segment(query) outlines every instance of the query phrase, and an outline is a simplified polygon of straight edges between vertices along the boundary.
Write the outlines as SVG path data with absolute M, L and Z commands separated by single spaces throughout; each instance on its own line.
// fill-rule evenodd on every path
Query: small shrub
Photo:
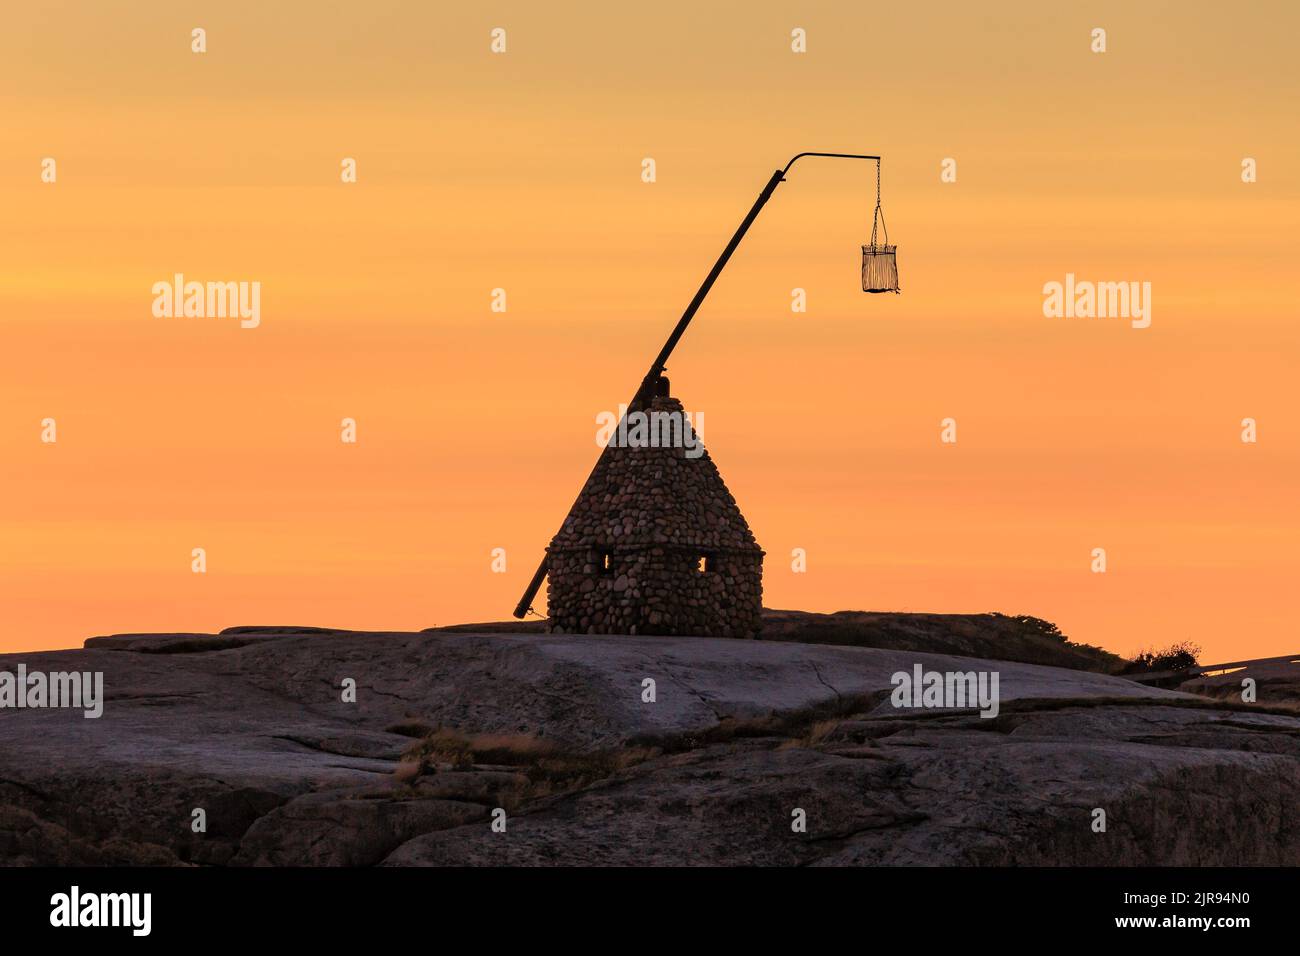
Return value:
M 1148 649 L 1140 651 L 1134 656 L 1132 666 L 1125 669 L 1126 673 L 1157 672 L 1168 670 L 1180 670 L 1197 666 L 1203 649 L 1198 645 L 1186 639 L 1172 644 L 1163 649 Z

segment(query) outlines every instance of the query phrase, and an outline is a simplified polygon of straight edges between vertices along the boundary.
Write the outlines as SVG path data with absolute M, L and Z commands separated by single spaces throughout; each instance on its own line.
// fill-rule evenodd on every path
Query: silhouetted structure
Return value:
M 553 632 L 643 634 L 755 637 L 761 627 L 763 552 L 711 459 L 688 424 L 677 446 L 609 445 L 547 551 L 549 615 Z M 653 431 L 656 421 L 686 422 L 680 401 L 660 394 L 648 406 Z
M 648 408 L 653 396 L 667 396 L 667 381 L 663 377 L 668 359 L 706 297 L 755 219 L 798 160 L 805 157 L 816 157 L 871 161 L 876 163 L 876 202 L 870 246 L 863 246 L 862 284 L 865 292 L 899 292 L 895 245 L 889 244 L 886 231 L 883 243 L 877 244 L 877 222 L 882 226 L 880 160 L 878 155 L 804 151 L 793 156 L 784 167 L 774 172 L 708 274 L 661 349 L 628 405 L 632 409 Z M 548 590 L 553 600 L 557 595 L 564 600 L 563 621 L 557 620 L 555 606 L 550 607 L 550 617 L 559 630 L 595 630 L 595 625 L 590 606 L 572 596 L 569 589 L 580 573 L 573 569 L 588 567 L 585 562 L 575 565 L 577 547 L 591 542 L 579 542 L 562 529 L 554 539 L 525 589 L 513 612 L 516 619 L 535 612 L 531 603 L 551 569 L 551 549 L 562 549 L 570 563 L 566 570 L 567 582 Z M 622 609 L 618 612 L 600 610 L 599 621 L 614 619 L 621 621 L 637 617 L 631 610 L 635 602 L 622 597 L 610 606 Z M 611 449 L 607 446 L 584 488 L 584 493 L 606 465 Z M 657 578 L 660 570 L 655 562 L 661 555 L 653 555 L 656 560 L 644 568 Z M 752 544 L 753 539 L 737 509 L 734 513 Z M 695 607 L 694 599 L 681 598 L 676 607 Z M 570 519 L 582 515 L 580 499 L 570 513 Z M 717 484 L 735 507 L 713 468 Z M 706 587 L 710 594 L 718 586 L 716 581 Z M 639 624 L 624 625 L 642 633 Z M 592 601 L 590 589 L 580 593 Z M 669 578 L 677 582 L 676 574 L 669 574 Z M 675 629 L 658 633 L 680 633 Z M 579 612 L 574 626 L 574 609 Z M 696 581 L 689 590 L 699 588 Z

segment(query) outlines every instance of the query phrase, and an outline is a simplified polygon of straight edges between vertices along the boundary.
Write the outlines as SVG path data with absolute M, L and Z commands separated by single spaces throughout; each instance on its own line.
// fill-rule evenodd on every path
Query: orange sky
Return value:
M 766 604 L 777 607 L 1029 612 L 1056 621 L 1070 637 L 1124 653 L 1189 637 L 1213 660 L 1297 651 L 1288 592 L 1300 569 L 1294 301 L 1300 206 L 1294 4 L 1149 4 L 497 3 L 492 5 L 138 2 L 25 4 L 10 11 L 0 41 L 0 461 L 0 651 L 77 645 L 90 634 L 282 623 L 401 629 L 506 617 L 595 458 L 595 415 L 624 401 L 772 169 L 803 149 L 881 153 L 891 238 L 899 244 L 903 296 L 862 295 L 857 247 L 869 235 L 874 175 L 865 163 L 804 160 L 780 187 L 669 364 L 675 393 L 706 417 L 706 442 L 767 554 Z M 1045 319 L 1041 286 L 1065 277 L 1152 283 L 1153 325 L 1138 331 L 1122 320 Z M 193 279 L 261 282 L 262 322 L 152 317 L 152 284 L 179 271 Z M 357 158 L 359 183 L 340 183 L 341 158 Z M 507 54 L 489 53 L 489 30 L 507 29 Z M 958 420 L 957 445 L 939 443 L 942 418 Z M 1259 443 L 1240 442 L 1241 418 L 1259 421 Z M 358 444 L 339 441 L 341 418 L 358 420 Z M 190 53 L 192 27 L 208 30 L 208 53 Z M 791 288 L 807 289 L 808 313 L 790 313 Z M 1259 182 L 1241 183 L 1242 157 L 1258 160 Z M 1090 572 L 1092 548 L 1107 548 L 1109 572 Z M 208 574 L 190 572 L 193 547 L 207 549 Z M 792 28 L 807 30 L 808 53 L 790 52 Z M 791 549 L 807 550 L 807 574 L 790 572 Z M 39 181 L 45 156 L 57 159 L 58 183 Z M 957 159 L 958 182 L 939 182 L 944 157 Z M 1108 29 L 1106 54 L 1088 50 L 1096 26 Z M 488 310 L 494 287 L 507 289 L 508 312 Z M 642 158 L 656 159 L 658 182 L 640 182 Z M 507 549 L 508 573 L 490 571 L 494 547 Z M 57 444 L 40 442 L 45 417 L 57 420 Z

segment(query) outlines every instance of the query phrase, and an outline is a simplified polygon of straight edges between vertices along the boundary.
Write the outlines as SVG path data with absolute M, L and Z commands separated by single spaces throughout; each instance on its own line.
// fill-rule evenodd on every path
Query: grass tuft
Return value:
M 537 736 L 520 734 L 467 734 L 451 728 L 439 727 L 426 734 L 404 753 L 395 775 L 402 783 L 413 783 L 420 777 L 442 772 L 497 768 L 509 768 L 517 771 L 527 783 L 502 792 L 502 800 L 510 805 L 581 789 L 661 754 L 662 749 L 651 746 L 631 746 L 592 751 L 580 751 Z

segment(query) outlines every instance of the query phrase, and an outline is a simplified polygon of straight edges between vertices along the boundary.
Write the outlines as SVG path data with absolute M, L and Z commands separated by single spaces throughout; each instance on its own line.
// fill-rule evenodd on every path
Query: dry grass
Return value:
M 844 717 L 816 721 L 803 733 L 785 740 L 777 747 L 782 750 L 794 748 L 814 749 L 826 743 L 842 724 Z
M 517 804 L 579 789 L 605 779 L 661 754 L 657 747 L 635 746 L 593 751 L 578 751 L 537 736 L 520 734 L 466 734 L 451 728 L 439 727 L 426 734 L 404 753 L 394 777 L 401 783 L 414 783 L 419 777 L 442 772 L 509 768 L 522 776 L 526 784 L 503 791 L 501 797 L 504 804 Z
M 843 696 L 804 708 L 749 718 L 725 717 L 712 727 L 699 731 L 655 737 L 647 736 L 634 739 L 631 743 L 643 746 L 654 746 L 666 753 L 680 753 L 712 745 L 747 739 L 775 739 L 779 741 L 796 741 L 810 739 L 823 740 L 844 718 L 869 712 L 892 693 L 887 689 L 859 695 Z
M 552 741 L 531 735 L 465 734 L 450 728 L 439 727 L 424 734 L 420 740 L 406 751 L 403 759 L 417 759 L 427 770 L 436 771 L 438 765 L 449 765 L 450 769 L 463 770 L 471 769 L 477 764 L 489 764 L 516 767 L 531 765 L 559 750 Z
M 870 710 L 890 692 L 882 691 L 867 695 L 843 697 L 803 709 L 749 718 L 724 717 L 717 725 L 698 732 L 637 738 L 620 747 L 588 751 L 574 749 L 545 738 L 523 734 L 473 734 L 446 727 L 432 728 L 406 750 L 394 775 L 399 783 L 414 785 L 421 777 L 441 773 L 511 769 L 528 782 L 500 792 L 504 806 L 583 789 L 664 754 L 680 754 L 709 746 L 745 740 L 763 740 L 778 746 L 816 746 L 826 740 L 846 717 Z

